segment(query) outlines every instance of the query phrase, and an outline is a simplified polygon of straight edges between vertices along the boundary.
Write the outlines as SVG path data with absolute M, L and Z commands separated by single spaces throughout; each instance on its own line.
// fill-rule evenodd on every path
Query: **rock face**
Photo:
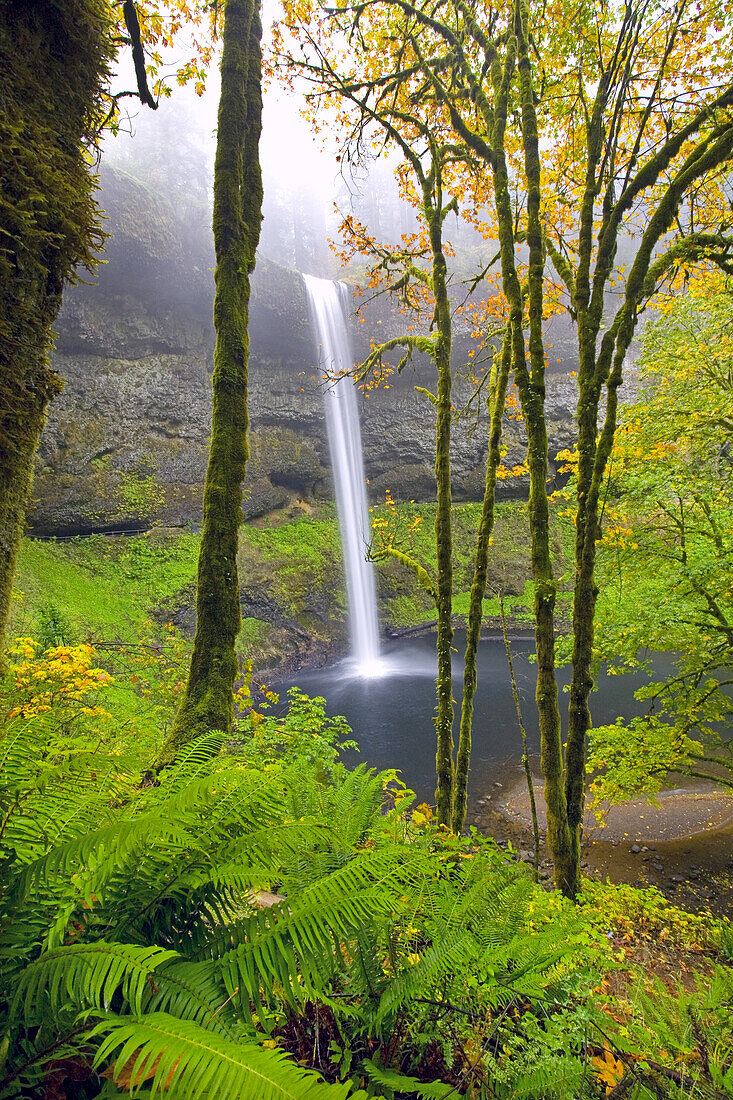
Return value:
M 53 405 L 41 445 L 29 523 L 37 534 L 61 534 L 140 529 L 155 521 L 167 524 L 198 523 L 210 425 L 210 375 L 214 342 L 212 315 L 214 262 L 206 210 L 198 219 L 181 218 L 169 203 L 126 174 L 107 168 L 103 173 L 103 201 L 112 235 L 95 285 L 76 285 L 67 292 L 59 321 L 53 363 L 68 385 Z M 320 388 L 314 379 L 316 354 L 301 276 L 260 258 L 253 281 L 250 379 L 251 450 L 244 505 L 245 518 L 265 513 L 295 495 L 305 499 L 331 495 L 329 461 Z M 433 386 L 431 364 L 418 361 L 385 389 L 370 391 L 361 401 L 364 458 L 372 496 L 379 500 L 388 488 L 396 499 L 427 499 L 433 497 L 433 406 L 414 386 Z M 483 490 L 486 426 L 472 405 L 457 428 L 452 458 L 456 499 L 479 499 Z M 549 375 L 551 454 L 570 443 L 573 384 L 566 373 Z M 365 357 L 371 339 L 380 340 L 398 332 L 405 322 L 397 313 L 373 303 L 353 325 L 355 359 Z M 525 446 L 520 424 L 507 421 L 508 466 L 522 460 Z M 469 363 L 470 336 L 457 326 L 455 364 Z M 454 402 L 459 409 L 469 400 L 471 384 L 457 379 Z

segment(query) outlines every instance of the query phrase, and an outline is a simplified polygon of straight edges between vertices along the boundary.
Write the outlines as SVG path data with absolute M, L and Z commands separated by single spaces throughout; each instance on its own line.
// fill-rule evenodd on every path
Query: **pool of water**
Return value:
M 323 669 L 301 672 L 291 680 L 272 685 L 282 696 L 293 683 L 312 696 L 324 696 L 329 714 L 344 714 L 360 747 L 360 754 L 349 754 L 348 763 L 360 760 L 378 768 L 398 768 L 404 781 L 422 798 L 432 800 L 435 784 L 435 679 L 437 668 L 434 636 L 424 635 L 384 643 L 380 663 L 363 675 L 348 658 Z M 522 747 L 502 638 L 482 638 L 478 652 L 478 685 L 475 702 L 469 796 L 478 797 L 496 780 L 504 782 L 519 765 Z M 601 675 L 590 704 L 595 725 L 642 714 L 648 704 L 634 700 L 634 691 L 649 679 L 644 672 L 619 676 Z M 539 735 L 535 703 L 536 666 L 531 660 L 535 642 L 528 638 L 511 640 L 512 656 L 531 753 L 539 752 Z M 457 741 L 462 684 L 465 632 L 457 631 L 454 639 L 453 694 L 457 701 L 454 734 Z M 666 654 L 655 657 L 655 678 L 673 669 L 674 657 Z M 560 703 L 564 732 L 567 726 L 567 694 L 561 692 Z M 557 675 L 561 688 L 569 683 L 570 669 L 561 669 Z

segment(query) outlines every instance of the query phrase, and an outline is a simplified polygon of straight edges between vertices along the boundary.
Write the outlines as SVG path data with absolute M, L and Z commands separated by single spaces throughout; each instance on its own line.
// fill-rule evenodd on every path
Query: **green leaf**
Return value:
M 416 1079 L 376 1065 L 372 1060 L 367 1058 L 363 1060 L 361 1064 L 370 1079 L 379 1085 L 389 1089 L 418 1096 L 423 1100 L 443 1100 L 449 1096 L 457 1094 L 455 1088 L 447 1083 L 438 1081 L 426 1083 L 421 1082 Z
M 130 1072 L 133 1086 L 146 1084 L 144 1096 L 152 1098 L 166 1095 L 168 1084 L 175 1081 L 175 1096 L 195 1100 L 283 1100 L 343 1100 L 350 1095 L 350 1086 L 341 1084 L 329 1085 L 314 1073 L 300 1068 L 281 1051 L 264 1049 L 253 1043 L 234 1043 L 192 1022 L 179 1020 L 165 1013 L 155 1013 L 135 1018 L 106 1019 L 93 1030 L 92 1037 L 104 1036 L 94 1062 L 97 1069 L 115 1054 L 114 1075 L 117 1079 L 125 1068 Z

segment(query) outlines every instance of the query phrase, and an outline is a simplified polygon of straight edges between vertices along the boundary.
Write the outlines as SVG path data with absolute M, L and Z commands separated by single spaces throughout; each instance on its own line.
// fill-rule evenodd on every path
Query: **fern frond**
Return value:
M 400 907 L 399 896 L 405 884 L 414 875 L 418 861 L 407 858 L 403 849 L 386 849 L 381 851 L 360 853 L 344 867 L 314 884 L 296 898 L 262 911 L 227 931 L 240 942 L 234 949 L 223 954 L 221 961 L 227 988 L 241 987 L 258 1003 L 262 986 L 267 993 L 278 983 L 290 997 L 295 994 L 295 977 L 299 974 L 303 980 L 302 992 L 311 992 L 329 978 L 338 957 L 338 942 L 352 938 L 363 925 L 385 917 Z
M 159 814 L 113 822 L 55 846 L 49 851 L 26 866 L 16 882 L 15 893 L 26 894 L 35 888 L 41 888 L 53 877 L 68 878 L 90 865 L 98 867 L 108 859 L 118 864 L 128 858 L 141 844 L 164 841 L 185 846 L 188 836 L 185 827 L 178 822 Z
M 185 785 L 190 779 L 199 774 L 202 769 L 210 769 L 212 759 L 220 754 L 227 742 L 228 738 L 226 734 L 220 731 L 210 731 L 184 745 L 177 754 L 174 767 L 168 770 L 173 777 L 176 786 Z
M 58 740 L 56 732 L 41 715 L 32 722 L 17 719 L 4 727 L 0 741 L 0 833 L 3 847 L 13 850 L 16 865 L 26 864 L 59 842 L 78 836 L 115 816 L 110 806 L 129 786 L 129 778 L 122 760 L 100 761 L 97 753 L 78 749 L 66 757 L 54 742 L 54 763 L 49 763 L 49 742 Z
M 11 1011 L 14 1015 L 22 1004 L 25 1016 L 30 1017 L 34 1008 L 41 999 L 47 996 L 54 1010 L 70 1001 L 80 1007 L 94 1007 L 108 1012 L 114 996 L 119 990 L 134 1012 L 140 1012 L 147 983 L 158 967 L 178 957 L 176 952 L 155 946 L 147 947 L 100 941 L 95 943 L 64 946 L 44 954 L 26 968 L 18 984 Z
M 132 1085 L 136 1090 L 145 1082 L 144 1096 L 152 1098 L 169 1095 L 168 1084 L 174 1084 L 175 1096 L 187 1100 L 231 1100 L 235 1097 L 239 1100 L 344 1100 L 351 1094 L 348 1084 L 329 1085 L 312 1072 L 300 1068 L 281 1051 L 264 1049 L 252 1043 L 233 1043 L 193 1022 L 179 1020 L 165 1013 L 156 1013 L 136 1018 L 106 1019 L 93 1030 L 92 1036 L 104 1036 L 95 1060 L 95 1067 L 101 1067 L 107 1059 L 116 1055 L 114 1075 L 117 1079 L 124 1069 L 129 1072 Z M 366 1094 L 352 1094 L 352 1100 L 366 1100 Z
M 421 1082 L 415 1078 L 398 1073 L 393 1070 L 376 1065 L 371 1059 L 366 1058 L 360 1062 L 369 1079 L 378 1085 L 391 1090 L 419 1097 L 423 1100 L 446 1100 L 447 1097 L 456 1095 L 455 1088 L 444 1082 Z
M 164 964 L 156 970 L 153 980 L 149 980 L 143 1001 L 144 1013 L 164 1012 L 177 1018 L 190 1020 L 209 1030 L 217 1031 L 233 1041 L 240 1041 L 254 1036 L 254 1024 L 236 1016 L 217 967 L 211 961 L 195 962 L 174 960 Z
M 470 932 L 454 932 L 448 939 L 442 939 L 427 949 L 416 964 L 401 971 L 395 976 L 381 997 L 375 1018 L 380 1022 L 388 1015 L 418 996 L 433 988 L 445 978 L 456 973 L 465 972 L 478 955 L 476 944 Z

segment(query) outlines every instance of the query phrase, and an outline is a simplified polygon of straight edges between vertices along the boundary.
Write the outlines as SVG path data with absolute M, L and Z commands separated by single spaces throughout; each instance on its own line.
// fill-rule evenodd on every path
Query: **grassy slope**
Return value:
M 31 635 L 50 645 L 59 629 L 66 642 L 131 642 L 158 637 L 167 618 L 173 618 L 178 608 L 193 605 L 199 538 L 191 532 L 161 529 L 142 536 L 120 537 L 99 536 L 55 542 L 25 540 L 20 557 L 11 629 L 17 634 Z M 312 514 L 285 512 L 243 527 L 239 560 L 241 582 L 256 594 L 261 591 L 288 618 L 310 630 L 309 605 L 319 597 L 335 620 L 344 616 L 337 518 L 332 505 L 324 505 Z M 489 589 L 507 594 L 507 613 L 521 616 L 528 603 L 525 593 L 530 574 L 525 505 L 519 502 L 499 503 L 489 569 Z M 393 629 L 406 628 L 435 618 L 429 599 L 401 564 L 389 559 L 377 568 L 382 620 Z M 374 509 L 374 517 L 386 518 L 398 533 L 399 545 L 434 571 L 434 504 L 405 504 L 392 508 L 385 506 Z M 478 504 L 462 504 L 454 509 L 455 612 L 466 613 L 472 573 L 473 544 L 480 513 Z M 261 618 L 245 618 L 239 648 L 243 657 L 253 656 L 257 664 L 278 641 L 264 610 Z M 558 528 L 554 546 L 561 560 L 567 533 Z M 485 614 L 498 614 L 498 600 L 487 598 Z
M 169 535 L 121 537 L 96 536 L 56 542 L 25 539 L 20 555 L 12 627 L 18 633 L 37 634 L 51 608 L 56 608 L 69 628 L 72 640 L 132 640 L 146 630 L 151 609 L 195 578 L 198 537 L 189 533 L 177 532 Z

